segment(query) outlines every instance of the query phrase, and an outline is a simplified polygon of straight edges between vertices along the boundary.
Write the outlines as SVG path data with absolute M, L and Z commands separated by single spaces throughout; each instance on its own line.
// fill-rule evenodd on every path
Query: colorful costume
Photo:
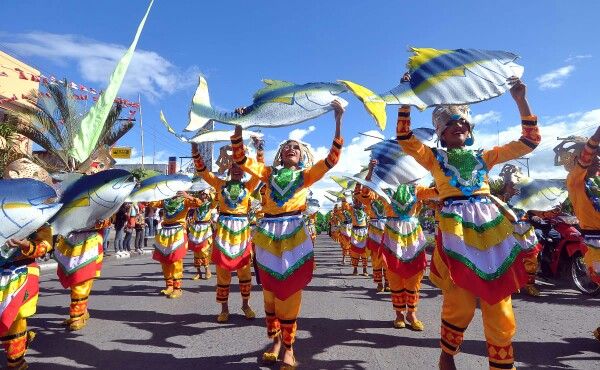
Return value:
M 357 271 L 359 260 L 362 260 L 363 273 L 368 276 L 367 269 L 368 262 L 367 253 L 367 246 L 368 232 L 367 215 L 364 205 L 356 200 L 357 196 L 360 192 L 361 187 L 358 183 L 355 188 L 354 204 L 351 209 L 352 225 L 350 242 L 351 244 L 350 251 L 351 259 L 351 263 L 354 269 L 354 274 L 357 274 Z
M 442 350 L 450 355 L 456 354 L 463 340 L 463 334 L 472 318 L 479 298 L 482 313 L 490 367 L 500 369 L 512 368 L 514 361 L 512 339 L 516 329 L 510 295 L 527 282 L 527 276 L 523 266 L 522 255 L 523 247 L 514 235 L 512 222 L 514 218 L 506 207 L 490 195 L 487 172 L 495 165 L 530 153 L 541 140 L 535 116 L 522 117 L 522 135 L 519 140 L 488 150 L 451 149 L 447 150 L 430 148 L 421 143 L 410 131 L 410 110 L 403 107 L 399 112 L 397 129 L 398 141 L 404 151 L 432 173 L 439 195 L 444 205 L 441 211 L 436 247 L 432 258 L 430 280 L 443 290 L 444 298 L 442 310 L 441 343 Z
M 340 239 L 339 233 L 340 231 L 340 224 L 341 222 L 339 210 L 337 204 L 336 204 L 330 214 L 329 223 L 330 229 L 329 233 L 331 238 L 334 242 L 339 243 Z
M 107 226 L 106 221 L 96 224 L 95 229 L 73 231 L 66 237 L 58 237 L 55 244 L 54 257 L 58 264 L 57 273 L 59 280 L 63 287 L 71 289 L 71 302 L 69 312 L 70 318 L 64 322 L 72 330 L 79 330 L 85 326 L 89 317 L 87 306 L 94 279 L 100 277 L 103 258 L 103 228 Z
M 250 231 L 248 215 L 250 210 L 251 194 L 259 184 L 260 180 L 254 176 L 248 182 L 234 181 L 228 181 L 218 178 L 212 173 L 208 171 L 200 155 L 194 154 L 194 160 L 197 174 L 217 190 L 219 214 L 213 241 L 212 262 L 216 265 L 217 281 L 216 302 L 221 303 L 227 303 L 230 291 L 231 273 L 237 271 L 242 299 L 249 300 L 251 290 L 251 258 L 252 248 L 250 238 Z M 228 317 L 222 316 L 221 322 L 227 321 Z
M 348 255 L 350 255 L 351 242 L 352 224 L 352 208 L 347 201 L 343 198 L 340 209 L 340 214 L 341 222 L 339 235 L 342 252 L 343 259 Z
M 45 225 L 28 238 L 29 243 L 28 248 L 20 249 L 2 249 L 0 257 L 0 340 L 6 352 L 8 368 L 17 369 L 25 369 L 27 365 L 24 357 L 30 342 L 36 334 L 27 330 L 26 318 L 35 314 L 38 297 L 39 285 L 39 268 L 34 258 L 42 257 L 52 249 L 52 232 L 49 225 Z
M 156 232 L 154 247 L 153 259 L 161 263 L 163 274 L 165 280 L 166 288 L 160 292 L 170 298 L 180 298 L 182 291 L 183 267 L 183 259 L 187 251 L 188 245 L 188 239 L 186 219 L 189 210 L 193 208 L 201 207 L 204 202 L 196 198 L 190 198 L 177 197 L 173 198 L 149 203 L 149 207 L 159 208 L 163 208 L 164 212 L 164 219 L 162 223 L 162 228 Z
M 579 223 L 587 249 L 583 258 L 593 281 L 600 285 L 600 205 L 599 190 L 600 179 L 596 173 L 595 176 L 589 177 L 588 170 L 598 152 L 599 142 L 589 139 L 577 159 L 577 164 L 571 168 L 567 177 L 567 187 L 574 212 L 579 221 Z M 600 341 L 600 327 L 594 331 L 595 337 Z
M 209 264 L 213 239 L 213 235 L 211 222 L 212 212 L 211 212 L 214 207 L 214 202 L 208 201 L 194 210 L 193 217 L 188 227 L 188 242 L 189 248 L 194 254 L 194 265 L 198 270 L 198 274 L 200 274 L 200 267 L 204 267 L 207 272 L 207 278 L 209 271 Z
M 370 251 L 372 263 L 374 281 L 377 285 L 378 291 L 383 291 L 384 287 L 382 278 L 386 277 L 386 287 L 387 285 L 387 275 L 382 256 L 382 247 L 383 237 L 386 221 L 384 204 L 374 193 L 370 192 L 368 188 L 361 188 L 360 185 L 356 185 L 360 191 L 357 198 L 365 207 L 365 210 L 369 218 L 368 235 L 366 246 Z
M 300 309 L 302 290 L 312 279 L 313 269 L 313 245 L 301 213 L 305 209 L 308 192 L 308 187 L 320 179 L 337 163 L 342 145 L 343 139 L 336 139 L 326 159 L 319 161 L 313 166 L 299 170 L 294 169 L 269 167 L 250 158 L 246 157 L 241 137 L 231 137 L 235 162 L 245 171 L 261 179 L 267 186 L 263 207 L 264 217 L 260 220 L 253 237 L 256 250 L 256 258 L 263 290 L 268 336 L 273 339 L 282 333 L 284 346 L 290 349 L 295 339 L 297 325 L 296 320 Z

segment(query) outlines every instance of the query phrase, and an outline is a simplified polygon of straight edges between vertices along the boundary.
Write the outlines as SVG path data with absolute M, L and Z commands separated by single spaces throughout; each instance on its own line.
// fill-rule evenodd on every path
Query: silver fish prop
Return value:
M 541 211 L 548 211 L 563 203 L 568 198 L 568 192 L 566 188 L 565 180 L 554 179 L 537 179 L 525 178 L 515 185 L 517 192 L 508 202 L 512 207 L 526 211 L 532 210 Z
M 307 201 L 307 205 L 305 213 L 308 215 L 312 215 L 318 212 L 320 208 L 320 205 L 318 199 L 312 198 L 308 198 Z
M 402 82 L 391 90 L 380 94 L 375 93 L 367 88 L 351 81 L 339 81 L 351 90 L 358 99 L 362 101 L 368 111 L 375 119 L 381 127 L 385 128 L 386 116 L 386 105 L 411 105 L 423 110 L 431 106 L 446 104 L 469 104 L 484 101 L 498 96 L 509 90 L 511 86 L 506 80 L 511 77 L 521 77 L 525 69 L 514 61 L 519 57 L 511 52 L 474 49 L 456 49 L 410 48 L 414 54 L 409 58 L 407 66 L 411 81 Z
M 188 191 L 195 192 L 200 192 L 211 188 L 211 184 L 210 186 L 206 181 L 199 177 L 194 177 L 192 180 L 192 184 Z
M 339 100 L 344 107 L 349 103 L 338 95 L 348 90 L 345 86 L 339 83 L 317 82 L 300 85 L 285 81 L 264 79 L 265 86 L 254 94 L 253 103 L 247 107 L 243 115 L 233 112 L 219 112 L 211 107 L 207 82 L 204 77 L 200 77 L 198 86 L 194 96 L 189 114 L 189 123 L 184 131 L 195 131 L 200 129 L 208 123 L 214 121 L 232 125 L 240 125 L 244 128 L 257 127 L 277 127 L 297 124 L 320 116 L 332 110 L 331 103 L 335 100 Z
M 192 180 L 187 175 L 179 174 L 174 174 L 170 175 L 159 175 L 148 178 L 142 181 L 139 186 L 127 199 L 128 202 L 143 202 L 158 201 L 174 197 L 178 192 L 189 190 L 192 186 Z
M 73 231 L 92 228 L 97 222 L 112 216 L 121 206 L 134 188 L 136 183 L 132 174 L 127 171 L 118 169 L 111 169 L 91 175 L 83 176 L 68 185 L 61 193 L 60 202 L 64 204 L 61 209 L 50 221 L 54 234 L 66 236 Z
M 160 113 L 160 122 L 164 125 L 168 132 L 177 137 L 181 141 L 185 143 L 202 143 L 229 142 L 234 133 L 234 130 L 215 130 L 202 132 L 190 138 L 189 138 L 176 132 L 171 126 L 166 119 L 162 110 Z M 242 134 L 243 140 L 248 140 L 252 137 L 262 138 L 264 134 L 260 132 L 245 130 Z
M 34 179 L 23 178 L 19 179 L 0 179 L 0 237 L 1 255 L 5 258 L 12 248 L 7 248 L 5 244 L 8 240 L 12 239 L 23 240 L 38 229 L 60 210 L 62 203 L 57 202 L 57 193 L 51 186 L 43 182 Z

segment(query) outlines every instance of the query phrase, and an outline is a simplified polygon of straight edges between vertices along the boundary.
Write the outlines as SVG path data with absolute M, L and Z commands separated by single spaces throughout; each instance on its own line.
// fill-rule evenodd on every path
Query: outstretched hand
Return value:
M 235 128 L 234 132 L 234 136 L 239 137 L 241 137 L 243 133 L 243 130 L 241 125 L 236 125 Z
M 27 240 L 23 240 L 11 239 L 7 241 L 6 240 L 6 245 L 11 248 L 19 248 L 23 249 L 29 247 L 29 241 Z
M 192 154 L 193 156 L 197 154 L 199 154 L 200 150 L 199 152 L 199 144 L 197 143 L 193 143 L 191 144 L 192 148 Z
M 345 109 L 342 105 L 340 101 L 336 99 L 331 103 L 331 107 L 333 108 L 335 116 L 336 121 L 341 121 L 341 119 L 345 111 Z
M 515 101 L 521 101 L 525 99 L 527 90 L 527 86 L 517 77 L 513 76 L 507 79 L 507 81 L 511 87 L 510 92 L 512 96 Z

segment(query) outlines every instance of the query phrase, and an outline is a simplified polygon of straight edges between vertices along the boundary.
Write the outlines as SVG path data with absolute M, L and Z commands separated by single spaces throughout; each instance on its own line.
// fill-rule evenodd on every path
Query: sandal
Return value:
M 415 321 L 411 323 L 410 321 L 408 324 L 409 328 L 414 331 L 423 331 L 424 329 L 424 324 L 419 320 L 415 320 Z
M 294 363 L 293 365 L 285 363 L 282 363 L 280 370 L 293 370 L 297 368 L 298 366 L 294 355 L 293 358 Z
M 249 307 L 242 307 L 242 310 L 244 314 L 246 319 L 251 320 L 255 318 L 256 316 L 255 312 Z
M 217 317 L 217 322 L 220 323 L 225 323 L 229 321 L 229 312 L 221 312 Z
M 393 324 L 394 328 L 398 329 L 402 329 L 406 327 L 406 324 L 404 320 L 403 319 L 401 320 L 394 320 Z
M 262 356 L 262 361 L 264 364 L 271 365 L 275 364 L 278 360 L 278 356 L 276 353 L 272 352 L 264 352 Z

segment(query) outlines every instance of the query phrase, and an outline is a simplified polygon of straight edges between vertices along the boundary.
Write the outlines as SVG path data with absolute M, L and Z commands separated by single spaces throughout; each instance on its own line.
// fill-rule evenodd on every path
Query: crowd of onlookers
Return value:
M 147 247 L 148 239 L 155 238 L 156 230 L 160 229 L 164 211 L 146 205 L 145 203 L 140 202 L 138 203 L 125 203 L 121 207 L 111 219 L 111 224 L 104 231 L 104 253 L 109 253 L 110 238 L 110 234 L 114 227 L 115 232 L 114 243 L 114 251 L 117 258 L 128 257 L 133 253 L 144 254 L 144 247 Z

